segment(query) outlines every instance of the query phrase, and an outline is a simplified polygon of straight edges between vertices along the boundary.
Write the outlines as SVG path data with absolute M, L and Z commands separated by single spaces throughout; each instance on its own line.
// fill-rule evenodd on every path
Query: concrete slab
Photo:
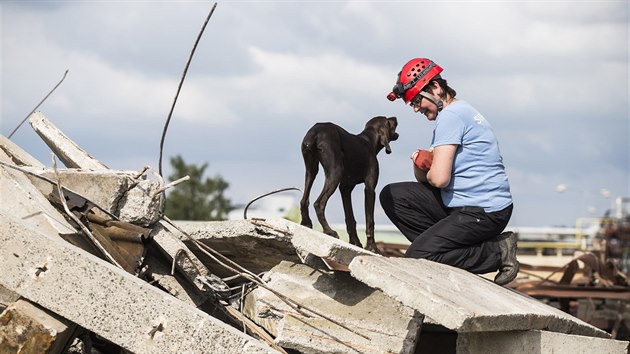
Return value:
M 44 232 L 58 235 L 63 234 L 74 234 L 76 231 L 57 210 L 48 201 L 30 181 L 28 177 L 22 172 L 0 165 L 0 193 L 2 200 L 0 203 L 0 213 L 11 215 L 22 222 L 25 226 L 34 229 L 38 229 Z M 5 154 L 3 150 L 0 150 L 0 161 L 4 162 L 8 164 L 13 164 L 10 158 Z
M 197 222 L 185 221 L 176 221 L 175 224 L 194 239 L 207 245 L 228 258 L 256 274 L 268 271 L 283 260 L 295 262 L 301 262 L 291 241 L 291 230 L 284 227 L 285 223 L 268 223 L 271 227 L 256 225 L 248 220 L 233 220 L 231 221 Z M 188 248 L 207 266 L 211 273 L 221 277 L 234 275 L 199 250 L 192 241 L 180 233 L 176 233 Z
M 19 166 L 31 166 L 37 168 L 45 168 L 44 164 L 43 164 L 29 154 L 19 146 L 14 143 L 9 139 L 3 135 L 0 135 L 0 150 L 4 150 L 5 154 L 9 156 L 12 163 Z
M 353 260 L 349 267 L 353 276 L 363 282 L 382 291 L 406 305 L 417 310 L 430 318 L 426 322 L 434 322 L 451 330 L 459 332 L 481 332 L 515 330 L 542 329 L 563 333 L 605 338 L 610 338 L 609 334 L 561 311 L 515 291 L 497 285 L 488 280 L 460 269 L 426 260 L 418 259 L 359 256 Z
M 53 124 L 40 112 L 34 112 L 29 121 L 31 126 L 67 168 L 79 168 L 89 170 L 107 170 L 108 168 L 80 147 L 70 139 Z
M 219 321 L 205 313 L 182 302 L 118 268 L 98 258 L 59 239 L 30 230 L 8 215 L 0 215 L 0 270 L 0 282 L 3 286 L 126 349 L 138 354 L 145 353 L 270 353 L 277 352 L 264 344 Z
M 392 299 L 378 290 L 373 289 L 352 278 L 348 273 L 317 270 L 305 265 L 288 262 L 282 262 L 265 274 L 264 279 L 270 287 L 352 329 L 354 333 L 324 318 L 295 310 L 269 291 L 262 288 L 257 288 L 247 296 L 245 314 L 277 338 L 273 341 L 283 347 L 297 350 L 302 353 L 414 353 L 416 338 L 422 324 L 422 315 Z
M 68 321 L 61 317 L 42 309 L 26 300 L 19 300 L 12 304 L 0 314 L 0 353 L 60 353 L 73 337 L 76 325 Z
M 517 354 L 546 353 L 596 354 L 627 354 L 629 342 L 624 341 L 565 334 L 536 330 L 528 331 L 460 333 L 457 339 L 457 354 L 479 354 L 494 353 Z

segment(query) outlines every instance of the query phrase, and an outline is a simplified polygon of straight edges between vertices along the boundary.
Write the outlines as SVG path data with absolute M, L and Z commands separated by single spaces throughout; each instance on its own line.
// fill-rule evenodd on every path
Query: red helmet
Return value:
M 387 95 L 387 97 L 391 102 L 401 97 L 406 104 L 415 97 L 420 92 L 422 88 L 428 84 L 430 80 L 438 76 L 443 70 L 441 67 L 429 59 L 425 58 L 414 58 L 405 64 L 398 76 L 397 84 L 393 88 L 392 92 Z

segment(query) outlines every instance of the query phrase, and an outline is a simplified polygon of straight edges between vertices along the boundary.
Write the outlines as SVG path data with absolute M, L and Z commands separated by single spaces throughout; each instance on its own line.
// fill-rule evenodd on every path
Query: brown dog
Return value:
M 377 155 L 384 146 L 387 154 L 391 153 L 390 142 L 398 139 L 399 134 L 396 132 L 397 118 L 379 116 L 371 119 L 366 123 L 365 128 L 359 135 L 352 135 L 342 128 L 332 123 L 316 123 L 306 134 L 301 145 L 301 149 L 306 169 L 304 193 L 300 203 L 302 221 L 302 225 L 312 228 L 312 222 L 308 213 L 310 191 L 314 180 L 318 172 L 320 162 L 326 175 L 323 190 L 315 202 L 314 207 L 318 220 L 322 226 L 325 234 L 338 238 L 337 234 L 329 225 L 325 217 L 325 208 L 328 200 L 338 186 L 341 195 L 344 210 L 346 227 L 350 242 L 354 245 L 362 247 L 361 243 L 357 235 L 356 226 L 351 200 L 351 192 L 357 184 L 365 183 L 366 249 L 378 252 L 374 239 L 374 220 L 375 190 L 379 174 Z

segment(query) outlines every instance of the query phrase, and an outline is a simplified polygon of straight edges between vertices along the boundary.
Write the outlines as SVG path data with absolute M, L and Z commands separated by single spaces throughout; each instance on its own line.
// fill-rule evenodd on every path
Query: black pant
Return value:
M 406 253 L 406 257 L 426 259 L 464 269 L 473 273 L 480 274 L 498 270 L 501 264 L 500 251 L 497 243 L 491 241 L 504 230 L 511 216 L 512 204 L 499 212 L 486 213 L 481 207 L 471 206 L 448 208 L 443 205 L 440 190 L 426 183 L 410 182 L 401 182 L 386 185 L 380 193 L 380 202 L 386 214 L 395 226 L 412 242 Z

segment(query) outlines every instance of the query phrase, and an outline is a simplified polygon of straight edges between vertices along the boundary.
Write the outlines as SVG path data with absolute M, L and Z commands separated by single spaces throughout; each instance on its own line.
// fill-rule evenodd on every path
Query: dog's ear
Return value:
M 380 137 L 380 143 L 385 147 L 385 151 L 388 155 L 389 154 L 391 153 L 391 149 L 389 144 L 388 133 L 384 130 L 386 129 L 381 129 L 379 133 Z
M 390 125 L 389 123 L 385 125 L 382 125 L 378 131 L 379 136 L 379 140 L 382 146 L 385 147 L 385 152 L 388 154 L 392 153 L 391 152 L 391 148 L 389 143 L 390 139 Z M 396 135 L 396 137 L 394 140 L 398 137 Z
M 394 141 L 398 139 L 399 135 L 396 131 L 397 125 L 397 118 L 395 117 L 389 117 L 391 118 L 387 118 L 387 127 L 383 135 L 386 137 L 382 138 L 382 139 L 387 141 L 387 144 L 383 144 L 386 148 L 386 152 L 387 154 L 391 153 L 391 149 L 389 145 L 389 142 Z
M 389 127 L 389 141 L 394 141 L 398 139 L 399 135 L 396 131 L 397 125 L 397 118 L 395 117 L 391 117 L 387 119 Z

